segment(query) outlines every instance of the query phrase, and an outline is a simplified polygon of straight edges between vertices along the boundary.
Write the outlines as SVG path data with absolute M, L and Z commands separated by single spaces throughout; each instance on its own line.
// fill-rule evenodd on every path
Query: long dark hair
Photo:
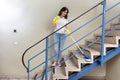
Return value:
M 66 16 L 63 17 L 67 19 L 68 17 L 68 15 L 69 11 L 67 7 L 62 7 L 58 14 L 59 17 L 62 13 L 62 12 L 67 10 L 67 12 Z

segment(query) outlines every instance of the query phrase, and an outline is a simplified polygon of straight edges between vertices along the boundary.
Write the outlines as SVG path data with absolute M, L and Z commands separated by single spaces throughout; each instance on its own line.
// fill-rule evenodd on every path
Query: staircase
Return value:
M 42 74 L 35 74 L 34 80 L 77 80 L 81 78 L 94 69 L 99 66 L 103 66 L 105 62 L 106 62 L 115 56 L 119 54 L 120 54 L 120 14 L 118 10 L 118 14 L 113 16 L 108 20 L 106 20 L 106 13 L 119 5 L 120 5 L 120 2 L 119 2 L 115 4 L 111 7 L 107 9 L 106 8 L 106 0 L 104 0 L 93 7 L 79 16 L 74 19 L 67 24 L 62 27 L 56 31 L 47 36 L 33 45 L 27 49 L 25 51 L 22 56 L 22 61 L 23 65 L 26 69 L 28 74 L 28 80 L 32 79 L 31 78 L 31 74 L 30 73 L 34 71 L 36 69 L 44 64 L 45 64 L 45 68 L 44 72 L 39 72 Z M 61 62 L 62 66 L 61 67 L 57 66 L 48 68 L 49 64 L 48 66 L 49 61 L 55 57 L 56 55 L 50 58 L 48 58 L 49 50 L 53 45 L 59 42 L 53 43 L 53 44 L 49 46 L 49 37 L 59 30 L 80 18 L 82 16 L 99 6 L 102 5 L 103 5 L 103 12 L 100 14 L 89 20 L 84 24 L 77 28 L 68 35 L 65 37 L 69 37 L 72 34 L 76 32 L 80 29 L 84 27 L 88 24 L 95 20 L 101 16 L 102 16 L 102 24 L 98 27 L 95 29 L 77 40 L 76 42 L 72 43 L 64 49 L 61 51 L 63 52 L 75 44 L 80 42 L 81 40 L 85 40 L 85 44 L 83 45 L 79 45 L 79 47 L 81 47 L 83 52 L 90 58 L 90 61 L 87 61 L 83 56 L 80 50 L 79 49 L 69 50 L 69 54 L 64 56 Z M 45 49 L 28 59 L 28 63 L 26 64 L 24 60 L 25 60 L 24 57 L 27 52 L 28 51 L 32 48 L 38 44 L 44 42 L 42 41 L 46 41 L 46 49 Z M 45 61 L 40 64 L 39 64 L 33 68 L 31 68 L 31 61 L 38 56 L 39 56 L 44 53 L 46 53 L 45 56 Z M 84 39 L 85 38 L 92 34 L 94 34 L 94 38 L 92 39 Z M 101 29 L 102 33 L 100 34 L 96 34 L 94 33 L 98 30 Z M 114 20 L 117 19 L 117 21 L 116 23 L 112 23 L 110 22 Z M 107 23 L 112 24 L 108 27 L 106 27 Z
M 67 58 L 71 57 L 71 55 L 75 55 L 70 59 L 69 58 L 66 62 L 65 60 L 65 65 L 64 67 L 59 67 L 55 68 L 55 74 L 53 76 L 53 80 L 59 79 L 62 80 L 60 79 L 65 79 L 69 80 L 67 79 L 73 80 L 70 78 L 69 77 L 70 73 L 73 74 L 71 73 L 76 73 L 76 74 L 80 72 L 81 71 L 83 67 L 88 66 L 89 69 L 91 64 L 95 64 L 94 60 L 95 62 L 98 58 L 98 62 L 101 54 L 101 34 L 95 34 L 95 40 L 86 40 L 86 45 L 82 45 L 82 47 L 83 47 L 91 43 L 96 40 L 97 40 L 93 45 L 85 49 L 89 51 L 89 55 L 91 60 L 92 61 L 88 62 L 83 58 L 81 52 L 80 54 L 79 50 L 73 50 L 69 51 L 70 55 L 69 55 L 64 56 L 64 60 L 68 59 Z M 116 49 L 120 47 L 120 18 L 118 23 L 115 23 L 111 25 L 110 29 L 107 29 L 106 32 L 107 33 L 111 31 L 112 32 L 105 36 L 105 44 L 104 42 L 105 47 L 104 45 L 105 52 L 104 56 L 107 56 L 107 54 L 110 54 L 110 51 Z M 114 57 L 114 55 L 111 56 Z M 115 30 L 113 31 L 111 30 Z M 120 53 L 120 50 L 119 51 Z M 87 64 L 89 65 L 86 65 Z M 74 80 L 74 77 L 73 79 Z

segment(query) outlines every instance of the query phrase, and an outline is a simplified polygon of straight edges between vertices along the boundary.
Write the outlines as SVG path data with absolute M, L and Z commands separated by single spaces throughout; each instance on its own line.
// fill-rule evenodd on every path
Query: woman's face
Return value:
M 62 10 L 61 16 L 64 17 L 67 15 L 67 10 L 63 11 Z

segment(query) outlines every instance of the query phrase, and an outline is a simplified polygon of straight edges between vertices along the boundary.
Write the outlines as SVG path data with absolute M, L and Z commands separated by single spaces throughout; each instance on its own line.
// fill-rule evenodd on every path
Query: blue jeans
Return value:
M 62 52 L 61 51 L 63 50 L 64 44 L 66 40 L 66 34 L 56 33 L 54 33 L 54 43 L 57 43 L 55 44 L 54 45 L 54 54 L 55 58 L 54 56 L 54 61 L 60 61 L 62 56 Z M 64 39 L 63 40 L 63 38 L 64 38 Z

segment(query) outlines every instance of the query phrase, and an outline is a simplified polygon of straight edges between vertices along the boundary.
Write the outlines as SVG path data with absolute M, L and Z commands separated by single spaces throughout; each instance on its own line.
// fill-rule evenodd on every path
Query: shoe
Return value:
M 53 67 L 56 66 L 56 62 L 53 62 L 52 65 Z

